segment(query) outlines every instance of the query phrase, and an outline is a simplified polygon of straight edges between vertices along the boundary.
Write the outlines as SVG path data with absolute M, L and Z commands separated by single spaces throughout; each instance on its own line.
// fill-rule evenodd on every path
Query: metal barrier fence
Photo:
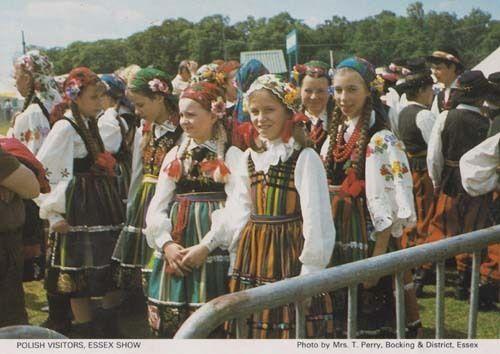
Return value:
M 175 335 L 175 339 L 206 338 L 211 331 L 226 321 L 236 319 L 237 326 L 236 335 L 240 339 L 247 329 L 246 318 L 253 313 L 257 313 L 267 308 L 274 308 L 295 302 L 296 312 L 296 338 L 305 338 L 305 319 L 303 301 L 315 295 L 348 287 L 348 338 L 355 338 L 357 331 L 357 285 L 372 278 L 379 278 L 386 275 L 395 275 L 395 283 L 397 338 L 404 338 L 405 332 L 404 288 L 403 279 L 404 271 L 429 263 L 436 263 L 436 339 L 444 338 L 444 310 L 445 260 L 461 253 L 473 253 L 473 261 L 468 325 L 468 338 L 476 337 L 478 299 L 479 271 L 481 259 L 481 250 L 491 244 L 500 242 L 500 224 L 486 229 L 480 230 L 439 241 L 331 268 L 305 276 L 300 276 L 243 291 L 225 295 L 208 302 L 189 317 Z

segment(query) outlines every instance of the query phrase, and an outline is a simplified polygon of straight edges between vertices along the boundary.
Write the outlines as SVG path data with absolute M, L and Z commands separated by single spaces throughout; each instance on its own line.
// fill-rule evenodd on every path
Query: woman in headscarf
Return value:
M 388 130 L 383 108 L 373 96 L 372 83 L 376 77 L 372 65 L 364 59 L 357 57 L 344 59 L 338 66 L 333 81 L 334 96 L 336 103 L 328 136 L 321 151 L 329 180 L 334 221 L 338 237 L 333 257 L 333 265 L 339 265 L 377 256 L 398 248 L 399 242 L 404 227 L 415 223 L 415 211 L 412 190 L 412 181 L 408 163 L 402 143 Z M 358 337 L 390 337 L 395 335 L 395 312 L 392 277 L 385 276 L 379 279 L 373 279 L 360 285 L 359 296 L 361 305 L 358 309 Z M 346 291 L 343 289 L 334 293 L 335 299 L 334 305 L 338 326 L 337 330 L 346 329 L 347 300 Z M 420 324 L 418 309 L 414 306 L 407 311 L 408 330 L 416 331 Z M 406 287 L 405 296 L 407 303 L 411 298 L 416 306 L 416 298 L 410 294 L 411 287 Z M 406 283 L 411 283 L 411 275 L 409 271 L 405 278 Z

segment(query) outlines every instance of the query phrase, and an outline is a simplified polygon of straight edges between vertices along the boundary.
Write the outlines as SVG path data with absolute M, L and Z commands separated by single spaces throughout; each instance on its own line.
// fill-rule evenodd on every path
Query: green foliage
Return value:
M 313 28 L 284 12 L 268 19 L 249 16 L 246 20 L 229 25 L 229 18 L 219 14 L 206 17 L 195 23 L 182 19 L 167 19 L 159 26 L 154 26 L 123 39 L 111 40 L 107 39 L 94 42 L 75 42 L 64 48 L 52 48 L 46 51 L 54 63 L 57 74 L 67 73 L 73 67 L 85 65 L 100 73 L 110 72 L 133 63 L 143 66 L 153 65 L 174 74 L 180 61 L 189 58 L 204 64 L 216 59 L 239 59 L 240 52 L 252 50 L 285 49 L 285 38 L 287 33 L 294 29 L 299 31 L 300 62 L 317 59 L 329 62 L 329 51 L 333 49 L 335 62 L 354 54 L 365 57 L 377 66 L 387 64 L 394 59 L 427 55 L 439 46 L 445 44 L 457 48 L 467 67 L 474 66 L 496 48 L 500 42 L 500 22 L 491 19 L 491 15 L 479 9 L 474 9 L 466 16 L 459 18 L 452 12 L 425 11 L 421 1 L 408 5 L 406 16 L 399 16 L 389 11 L 383 11 L 377 15 L 351 22 L 344 18 L 334 16 Z

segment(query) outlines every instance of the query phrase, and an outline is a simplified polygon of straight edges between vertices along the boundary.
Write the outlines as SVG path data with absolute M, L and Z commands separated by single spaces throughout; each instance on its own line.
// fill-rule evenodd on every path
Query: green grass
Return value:
M 2 119 L 0 121 L 0 135 L 4 135 L 6 134 L 8 129 L 10 125 L 10 123 Z
M 445 310 L 445 338 L 467 338 L 467 324 L 469 307 L 467 301 L 457 301 L 452 297 L 453 291 L 453 287 L 446 287 Z M 34 325 L 39 325 L 46 319 L 47 313 L 42 312 L 41 308 L 46 305 L 46 300 L 42 282 L 37 281 L 24 284 L 26 301 L 30 323 Z M 435 286 L 425 286 L 425 297 L 419 299 L 419 303 L 420 313 L 424 330 L 424 337 L 431 339 L 435 337 Z M 124 334 L 131 338 L 151 338 L 148 329 L 145 313 L 145 311 L 127 311 L 122 316 L 121 329 Z M 479 312 L 478 316 L 477 339 L 496 339 L 500 338 L 500 311 Z

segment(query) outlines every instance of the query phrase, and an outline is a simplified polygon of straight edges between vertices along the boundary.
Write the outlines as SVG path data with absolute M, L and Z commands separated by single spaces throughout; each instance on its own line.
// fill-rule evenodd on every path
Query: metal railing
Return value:
M 19 325 L 17 326 L 12 326 L 0 328 L 0 339 L 68 339 L 64 335 L 49 329 L 36 326 L 24 325 Z
M 305 319 L 303 301 L 315 295 L 348 287 L 348 313 L 347 338 L 355 338 L 357 331 L 357 285 L 367 280 L 388 275 L 395 275 L 396 295 L 396 312 L 397 338 L 405 338 L 405 321 L 403 272 L 427 263 L 436 263 L 436 339 L 444 337 L 444 308 L 445 260 L 461 253 L 473 253 L 473 260 L 468 327 L 468 338 L 474 338 L 476 334 L 478 299 L 479 271 L 481 259 L 481 250 L 491 244 L 500 242 L 500 224 L 486 229 L 480 230 L 439 241 L 323 270 L 309 275 L 296 277 L 219 297 L 207 303 L 190 316 L 177 332 L 174 338 L 178 339 L 197 338 L 206 338 L 216 327 L 229 320 L 236 319 L 236 336 L 241 339 L 247 328 L 246 320 L 248 316 L 268 308 L 274 308 L 295 302 L 296 310 L 296 338 L 305 338 Z

